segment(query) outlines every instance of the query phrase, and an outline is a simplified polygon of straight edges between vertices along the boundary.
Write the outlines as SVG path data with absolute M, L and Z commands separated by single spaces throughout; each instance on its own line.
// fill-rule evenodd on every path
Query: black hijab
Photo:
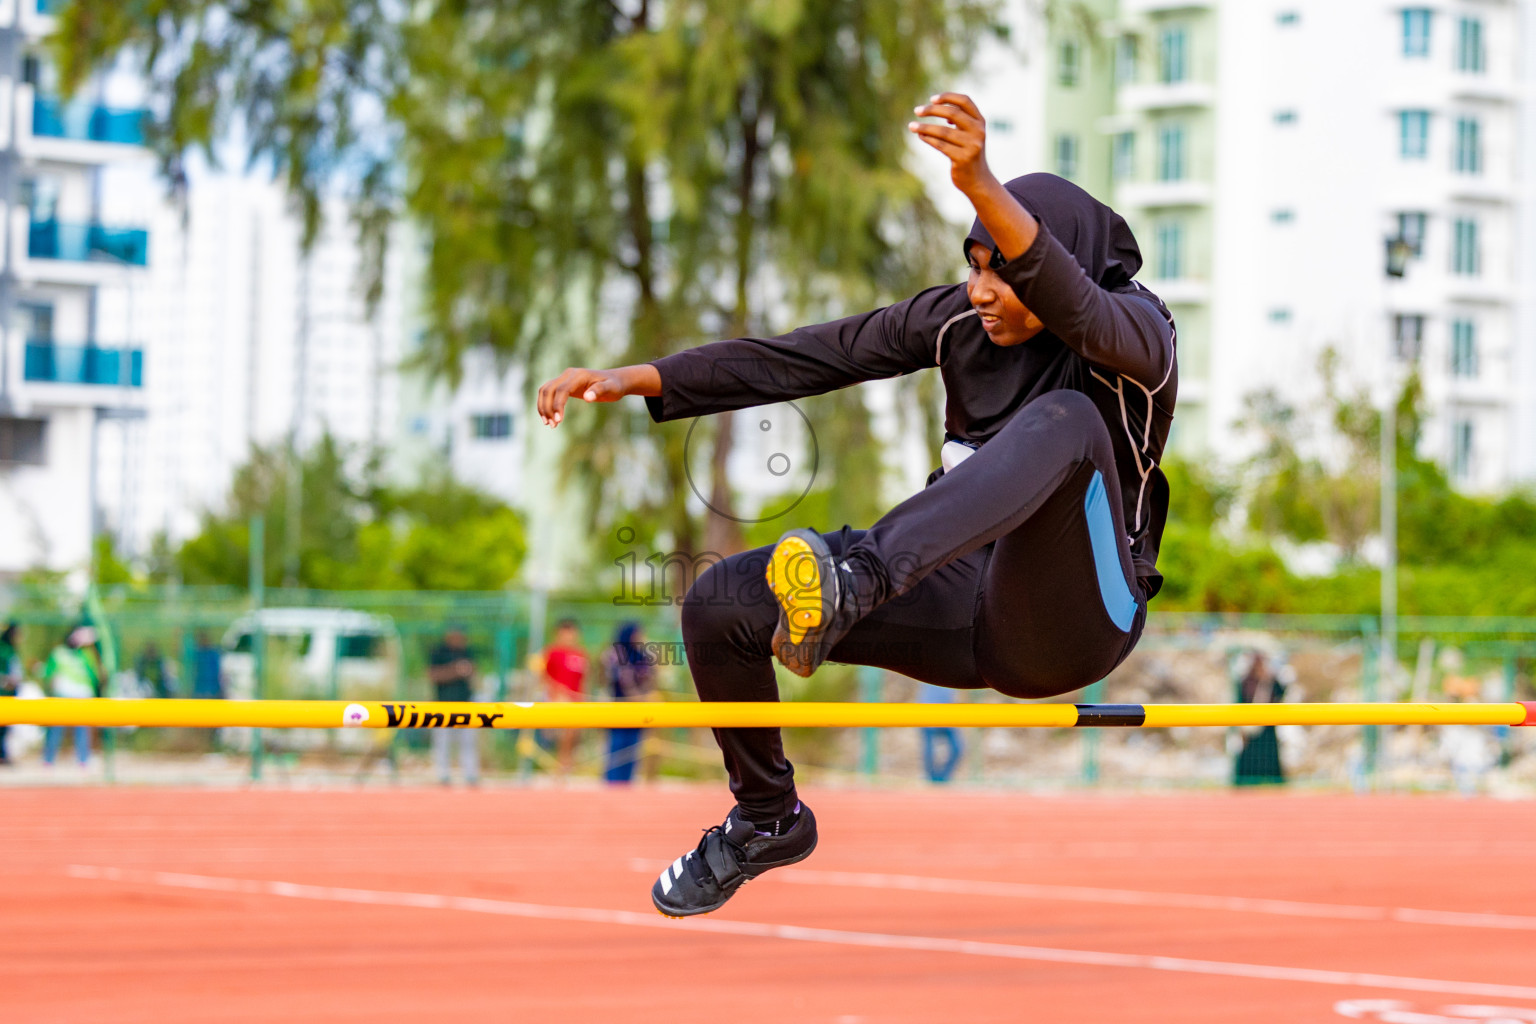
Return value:
M 1128 286 L 1142 264 L 1139 248 L 1126 222 L 1110 208 L 1070 181 L 1050 173 L 1033 173 L 1006 182 L 1005 189 L 1029 212 L 1072 254 L 1091 280 L 1106 290 L 1120 290 Z M 996 249 L 991 236 L 977 218 L 965 242 L 966 253 L 975 242 Z

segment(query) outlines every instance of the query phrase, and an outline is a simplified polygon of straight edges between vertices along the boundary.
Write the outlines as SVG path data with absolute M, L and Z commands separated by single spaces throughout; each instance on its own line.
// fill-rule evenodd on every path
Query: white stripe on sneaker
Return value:
M 668 870 L 664 870 L 659 877 L 659 882 L 661 886 L 663 895 L 669 894 L 672 887 L 672 883 Z

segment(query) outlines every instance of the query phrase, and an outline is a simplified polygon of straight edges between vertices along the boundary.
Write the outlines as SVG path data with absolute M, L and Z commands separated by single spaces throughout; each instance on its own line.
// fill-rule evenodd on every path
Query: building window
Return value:
M 1057 80 L 1060 86 L 1070 88 L 1079 85 L 1081 69 L 1081 45 L 1075 40 L 1068 40 L 1061 43 L 1058 49 Z
M 1182 223 L 1177 220 L 1165 220 L 1158 223 L 1155 230 L 1156 264 L 1157 278 L 1163 280 L 1176 280 L 1183 277 L 1183 236 Z
M 471 437 L 480 440 L 505 440 L 511 436 L 511 415 L 507 413 L 492 413 L 471 415 Z
M 1295 110 L 1289 109 L 1276 110 L 1272 118 L 1277 125 L 1293 125 L 1297 120 L 1297 114 Z
M 1402 50 L 1404 58 L 1423 58 L 1429 56 L 1431 11 L 1424 8 L 1409 8 L 1402 11 Z
M 1456 140 L 1454 156 L 1454 168 L 1458 173 L 1473 174 L 1480 174 L 1482 170 L 1482 153 L 1480 141 L 1480 123 L 1476 117 L 1468 116 L 1459 116 L 1456 122 Z
M 1188 33 L 1184 26 L 1173 26 L 1163 30 L 1160 37 L 1159 57 L 1160 61 L 1160 81 L 1166 84 L 1179 83 L 1188 80 Z
M 1467 480 L 1472 475 L 1474 448 L 1474 425 L 1470 419 L 1459 418 L 1452 423 L 1452 438 L 1451 471 L 1453 477 L 1458 480 Z
M 1158 157 L 1158 181 L 1179 181 L 1184 179 L 1186 171 L 1185 136 L 1184 128 L 1180 123 L 1162 125 L 1159 130 Z
M 1130 181 L 1135 175 L 1135 150 L 1136 134 L 1130 131 L 1119 133 L 1115 136 L 1113 154 L 1113 174 L 1117 181 Z
M 1457 57 L 1456 70 L 1468 73 L 1480 74 L 1486 72 L 1486 53 L 1483 42 L 1482 21 L 1475 17 L 1462 17 L 1459 22 Z
M 1417 314 L 1398 314 L 1393 317 L 1393 330 L 1394 352 L 1397 359 L 1404 362 L 1414 362 L 1418 360 L 1422 351 L 1425 317 Z
M 1426 159 L 1428 152 L 1428 140 L 1429 112 L 1422 110 L 1406 110 L 1399 113 L 1400 125 L 1400 155 L 1402 159 Z
M 1465 318 L 1456 318 L 1451 325 L 1451 372 L 1455 377 L 1475 378 L 1479 371 L 1479 364 L 1475 325 L 1472 320 Z
M 1292 314 L 1289 308 L 1281 307 L 1277 307 L 1270 310 L 1268 314 L 1268 319 L 1273 323 L 1279 325 L 1289 324 L 1292 318 Z
M 54 221 L 57 216 L 57 209 L 61 185 L 59 179 L 52 175 L 41 175 L 21 179 L 18 191 L 18 204 L 28 210 L 32 222 L 36 223 Z
M 1116 47 L 1115 73 L 1117 85 L 1128 85 L 1136 82 L 1138 70 L 1138 39 L 1132 35 L 1123 35 L 1118 39 Z
M 54 338 L 54 308 L 53 304 L 19 302 L 16 306 L 17 315 L 20 319 L 24 338 L 29 343 L 51 342 Z
M 1422 212 L 1398 212 L 1397 217 L 1397 235 L 1409 245 L 1415 258 L 1422 257 L 1423 244 L 1426 228 L 1427 215 Z
M 1068 133 L 1064 133 L 1057 136 L 1055 146 L 1056 173 L 1062 177 L 1070 179 L 1076 177 L 1078 166 L 1078 136 Z
M 1273 223 L 1281 225 L 1293 223 L 1295 216 L 1293 209 L 1288 208 L 1277 208 L 1271 211 L 1271 219 Z
M 1464 276 L 1477 276 L 1480 272 L 1480 257 L 1477 221 L 1470 218 L 1457 218 L 1454 223 L 1452 262 L 1452 273 Z
M 1291 10 L 1284 10 L 1276 13 L 1276 21 L 1279 26 L 1294 26 L 1298 24 L 1300 19 L 1299 11 Z
M 22 418 L 0 417 L 0 464 L 46 465 L 46 420 Z

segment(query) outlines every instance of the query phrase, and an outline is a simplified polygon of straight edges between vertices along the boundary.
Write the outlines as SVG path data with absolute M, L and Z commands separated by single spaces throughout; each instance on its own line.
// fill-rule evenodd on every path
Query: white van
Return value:
M 389 699 L 396 692 L 399 645 L 395 628 L 390 618 L 346 609 L 320 608 L 268 608 L 238 618 L 223 635 L 222 673 L 226 696 L 233 699 L 255 698 L 254 639 L 258 624 L 265 638 L 264 654 L 266 687 L 263 696 L 274 699 Z

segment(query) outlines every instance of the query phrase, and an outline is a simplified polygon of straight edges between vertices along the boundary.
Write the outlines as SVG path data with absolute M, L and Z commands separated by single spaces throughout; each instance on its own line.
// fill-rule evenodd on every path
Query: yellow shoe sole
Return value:
M 785 616 L 791 644 L 800 644 L 809 632 L 822 625 L 822 583 L 816 554 L 804 539 L 792 536 L 781 540 L 772 552 L 765 576 Z

